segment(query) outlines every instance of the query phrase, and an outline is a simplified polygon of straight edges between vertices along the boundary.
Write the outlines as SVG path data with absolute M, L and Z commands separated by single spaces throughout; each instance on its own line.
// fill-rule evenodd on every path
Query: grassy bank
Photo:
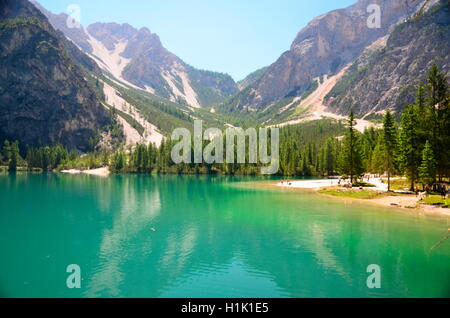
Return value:
M 345 197 L 357 199 L 374 199 L 388 196 L 393 194 L 392 193 L 380 192 L 371 190 L 363 189 L 352 189 L 338 188 L 332 187 L 334 188 L 325 188 L 318 191 L 318 193 L 326 195 L 334 196 L 339 197 Z
M 439 206 L 440 206 L 444 208 L 450 208 L 450 199 L 443 199 L 441 196 L 437 195 L 433 195 L 424 199 L 421 203 L 426 205 Z

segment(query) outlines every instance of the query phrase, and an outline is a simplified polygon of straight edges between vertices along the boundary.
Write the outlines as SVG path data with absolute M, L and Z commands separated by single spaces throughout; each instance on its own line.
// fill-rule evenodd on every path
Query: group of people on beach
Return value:
M 438 184 L 440 185 L 436 185 L 432 188 L 428 185 L 424 185 L 424 191 L 420 192 L 418 187 L 416 187 L 416 191 L 415 189 L 416 194 L 419 198 L 419 200 L 423 200 L 426 196 L 427 197 L 430 192 L 436 192 L 440 193 L 443 200 L 447 199 L 445 198 L 450 198 L 450 186 L 447 188 L 445 184 Z
M 284 185 L 286 182 L 286 185 L 290 186 L 293 184 L 287 180 L 285 181 L 286 180 L 282 180 L 281 183 L 281 185 Z
M 351 183 L 350 179 L 345 179 L 339 178 L 338 181 L 338 186 L 341 186 L 343 183 L 345 188 L 350 188 L 350 190 L 353 186 L 352 181 Z

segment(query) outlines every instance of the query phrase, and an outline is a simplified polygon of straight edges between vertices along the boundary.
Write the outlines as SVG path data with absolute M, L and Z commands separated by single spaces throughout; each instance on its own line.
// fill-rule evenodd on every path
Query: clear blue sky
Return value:
M 274 62 L 284 51 L 288 50 L 297 33 L 313 18 L 329 11 L 350 5 L 357 0 L 161 0 L 37 0 L 45 7 L 55 13 L 65 12 L 69 4 L 78 4 L 81 9 L 81 23 L 85 26 L 95 22 L 107 22 L 128 23 L 138 28 L 145 26 L 159 35 L 164 46 L 189 64 L 198 68 L 228 73 L 236 80 L 240 80 L 253 71 Z

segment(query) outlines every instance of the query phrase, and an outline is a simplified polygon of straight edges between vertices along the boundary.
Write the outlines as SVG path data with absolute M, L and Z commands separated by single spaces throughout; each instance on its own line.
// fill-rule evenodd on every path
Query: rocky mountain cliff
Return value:
M 68 28 L 67 23 L 68 15 L 64 14 L 55 15 L 40 6 L 41 10 L 49 19 L 55 28 L 63 32 L 67 38 L 74 42 L 83 50 L 95 58 L 100 66 L 109 74 L 130 85 L 144 90 L 148 92 L 181 104 L 185 104 L 196 108 L 214 105 L 223 101 L 238 91 L 237 85 L 229 75 L 214 72 L 199 70 L 187 64 L 174 54 L 167 50 L 162 44 L 158 35 L 153 33 L 148 28 L 136 29 L 129 24 L 105 23 L 94 23 L 85 29 L 81 26 L 77 28 Z
M 286 52 L 273 64 L 269 68 L 260 79 L 242 91 L 237 97 L 233 98 L 233 105 L 226 105 L 226 109 L 249 110 L 254 111 L 264 109 L 282 99 L 300 96 L 314 88 L 316 80 L 324 75 L 331 76 L 337 73 L 361 55 L 365 48 L 377 40 L 387 35 L 392 29 L 393 25 L 398 23 L 421 6 L 424 0 L 411 1 L 389 0 L 359 0 L 353 5 L 347 8 L 333 11 L 316 18 L 300 31 L 291 46 L 290 50 Z M 369 28 L 367 22 L 372 12 L 367 12 L 368 6 L 374 4 L 380 5 L 381 11 L 381 23 L 379 28 Z
M 416 92 L 416 85 L 425 81 L 427 73 L 431 67 L 432 63 L 436 63 L 445 72 L 450 76 L 450 10 L 448 2 L 443 1 L 440 5 L 433 8 L 422 16 L 412 19 L 398 26 L 387 39 L 386 45 L 370 50 L 356 60 L 351 67 L 326 97 L 325 102 L 329 109 L 336 113 L 347 114 L 351 108 L 361 117 L 372 118 L 380 117 L 380 113 L 389 107 L 395 110 L 403 108 L 405 104 L 409 104 L 414 101 Z
M 26 0 L 0 0 L 0 75 L 0 139 L 19 140 L 22 145 L 39 146 L 61 143 L 70 148 L 85 151 L 89 150 L 91 137 L 95 137 L 107 125 L 111 124 L 111 119 L 106 109 L 101 105 L 95 92 L 85 78 L 86 74 L 78 64 L 83 61 L 89 64 L 93 62 L 73 45 L 66 46 L 66 41 L 50 24 L 46 18 L 36 7 Z M 72 57 L 78 57 L 78 62 Z

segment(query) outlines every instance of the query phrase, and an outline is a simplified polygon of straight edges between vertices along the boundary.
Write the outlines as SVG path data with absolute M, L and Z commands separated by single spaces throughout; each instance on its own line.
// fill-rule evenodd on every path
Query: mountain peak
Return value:
M 140 34 L 145 35 L 150 35 L 152 34 L 150 30 L 151 29 L 149 29 L 146 27 L 142 27 L 139 31 Z
M 138 30 L 129 24 L 128 23 L 120 24 L 112 22 L 105 23 L 101 22 L 97 22 L 88 26 L 87 30 L 90 35 L 99 41 L 103 43 L 108 50 L 112 51 L 119 42 L 126 40 L 134 36 L 138 33 Z

